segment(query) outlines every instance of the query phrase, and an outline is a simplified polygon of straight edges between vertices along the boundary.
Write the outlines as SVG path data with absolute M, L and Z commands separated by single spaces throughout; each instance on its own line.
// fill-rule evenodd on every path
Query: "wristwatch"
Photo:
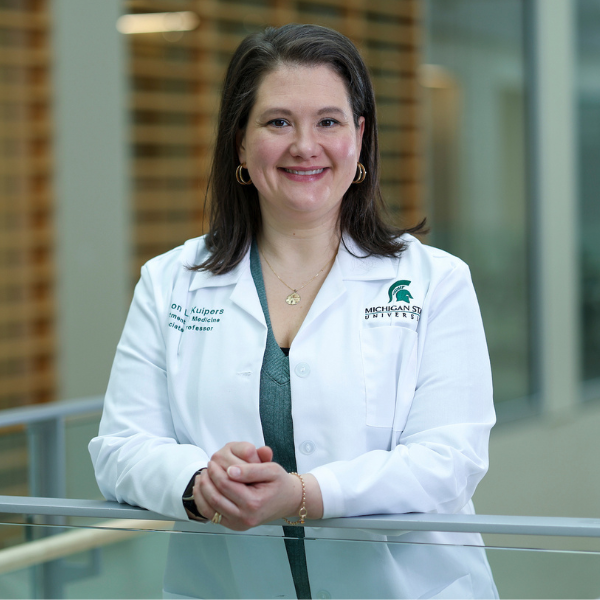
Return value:
M 183 494 L 182 499 L 183 504 L 184 508 L 193 514 L 193 515 L 202 519 L 207 519 L 199 513 L 197 506 L 194 499 L 193 492 L 193 487 L 194 487 L 196 478 L 206 467 L 200 469 L 194 473 L 187 486 Z

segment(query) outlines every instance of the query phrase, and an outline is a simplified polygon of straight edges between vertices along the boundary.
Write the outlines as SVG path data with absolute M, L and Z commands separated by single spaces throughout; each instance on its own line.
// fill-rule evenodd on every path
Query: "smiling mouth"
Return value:
M 313 170 L 302 170 L 302 171 L 285 168 L 283 170 L 289 173 L 297 175 L 306 175 L 306 176 L 319 174 L 321 173 L 326 169 L 322 168 Z

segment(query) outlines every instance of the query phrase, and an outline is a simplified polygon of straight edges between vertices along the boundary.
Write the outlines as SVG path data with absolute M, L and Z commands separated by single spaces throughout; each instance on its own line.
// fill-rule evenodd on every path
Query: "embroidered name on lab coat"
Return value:
M 190 309 L 183 309 L 182 306 L 174 303 L 170 306 L 168 326 L 182 332 L 186 331 L 201 332 L 208 332 L 213 331 L 217 323 L 220 323 L 221 317 L 226 309 L 198 307 L 195 306 Z

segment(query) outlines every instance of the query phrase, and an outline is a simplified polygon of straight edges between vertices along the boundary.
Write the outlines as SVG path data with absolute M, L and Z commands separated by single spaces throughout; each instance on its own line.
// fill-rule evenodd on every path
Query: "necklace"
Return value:
M 271 265 L 262 252 L 259 252 L 271 270 L 278 279 L 287 287 L 293 292 L 286 297 L 285 302 L 290 305 L 297 305 L 301 300 L 301 296 L 297 293 L 301 290 L 307 285 L 319 276 L 329 264 L 331 260 L 328 261 L 319 272 L 297 289 L 293 288 L 283 281 L 280 276 L 276 273 Z

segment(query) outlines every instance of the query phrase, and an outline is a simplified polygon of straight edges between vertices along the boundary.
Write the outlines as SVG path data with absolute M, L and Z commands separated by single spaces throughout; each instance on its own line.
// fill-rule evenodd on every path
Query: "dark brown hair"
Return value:
M 243 186 L 236 182 L 235 172 L 239 163 L 236 140 L 239 131 L 244 130 L 256 98 L 257 90 L 265 75 L 283 65 L 314 66 L 326 65 L 335 71 L 345 83 L 356 127 L 361 116 L 365 118 L 365 125 L 360 160 L 368 173 L 363 183 L 350 186 L 343 198 L 339 218 L 340 233 L 351 236 L 365 256 L 377 255 L 390 257 L 400 255 L 406 245 L 397 237 L 406 232 L 415 233 L 422 230 L 423 223 L 413 229 L 400 229 L 389 224 L 382 218 L 385 208 L 379 185 L 379 158 L 375 98 L 368 71 L 357 49 L 349 39 L 334 30 L 314 25 L 289 24 L 279 28 L 269 28 L 245 38 L 235 52 L 228 67 L 222 94 L 215 148 L 207 193 L 210 198 L 210 226 L 205 243 L 211 255 L 193 270 L 207 270 L 215 274 L 227 273 L 237 265 L 246 253 L 254 236 L 260 232 L 262 224 L 257 190 L 253 185 Z

